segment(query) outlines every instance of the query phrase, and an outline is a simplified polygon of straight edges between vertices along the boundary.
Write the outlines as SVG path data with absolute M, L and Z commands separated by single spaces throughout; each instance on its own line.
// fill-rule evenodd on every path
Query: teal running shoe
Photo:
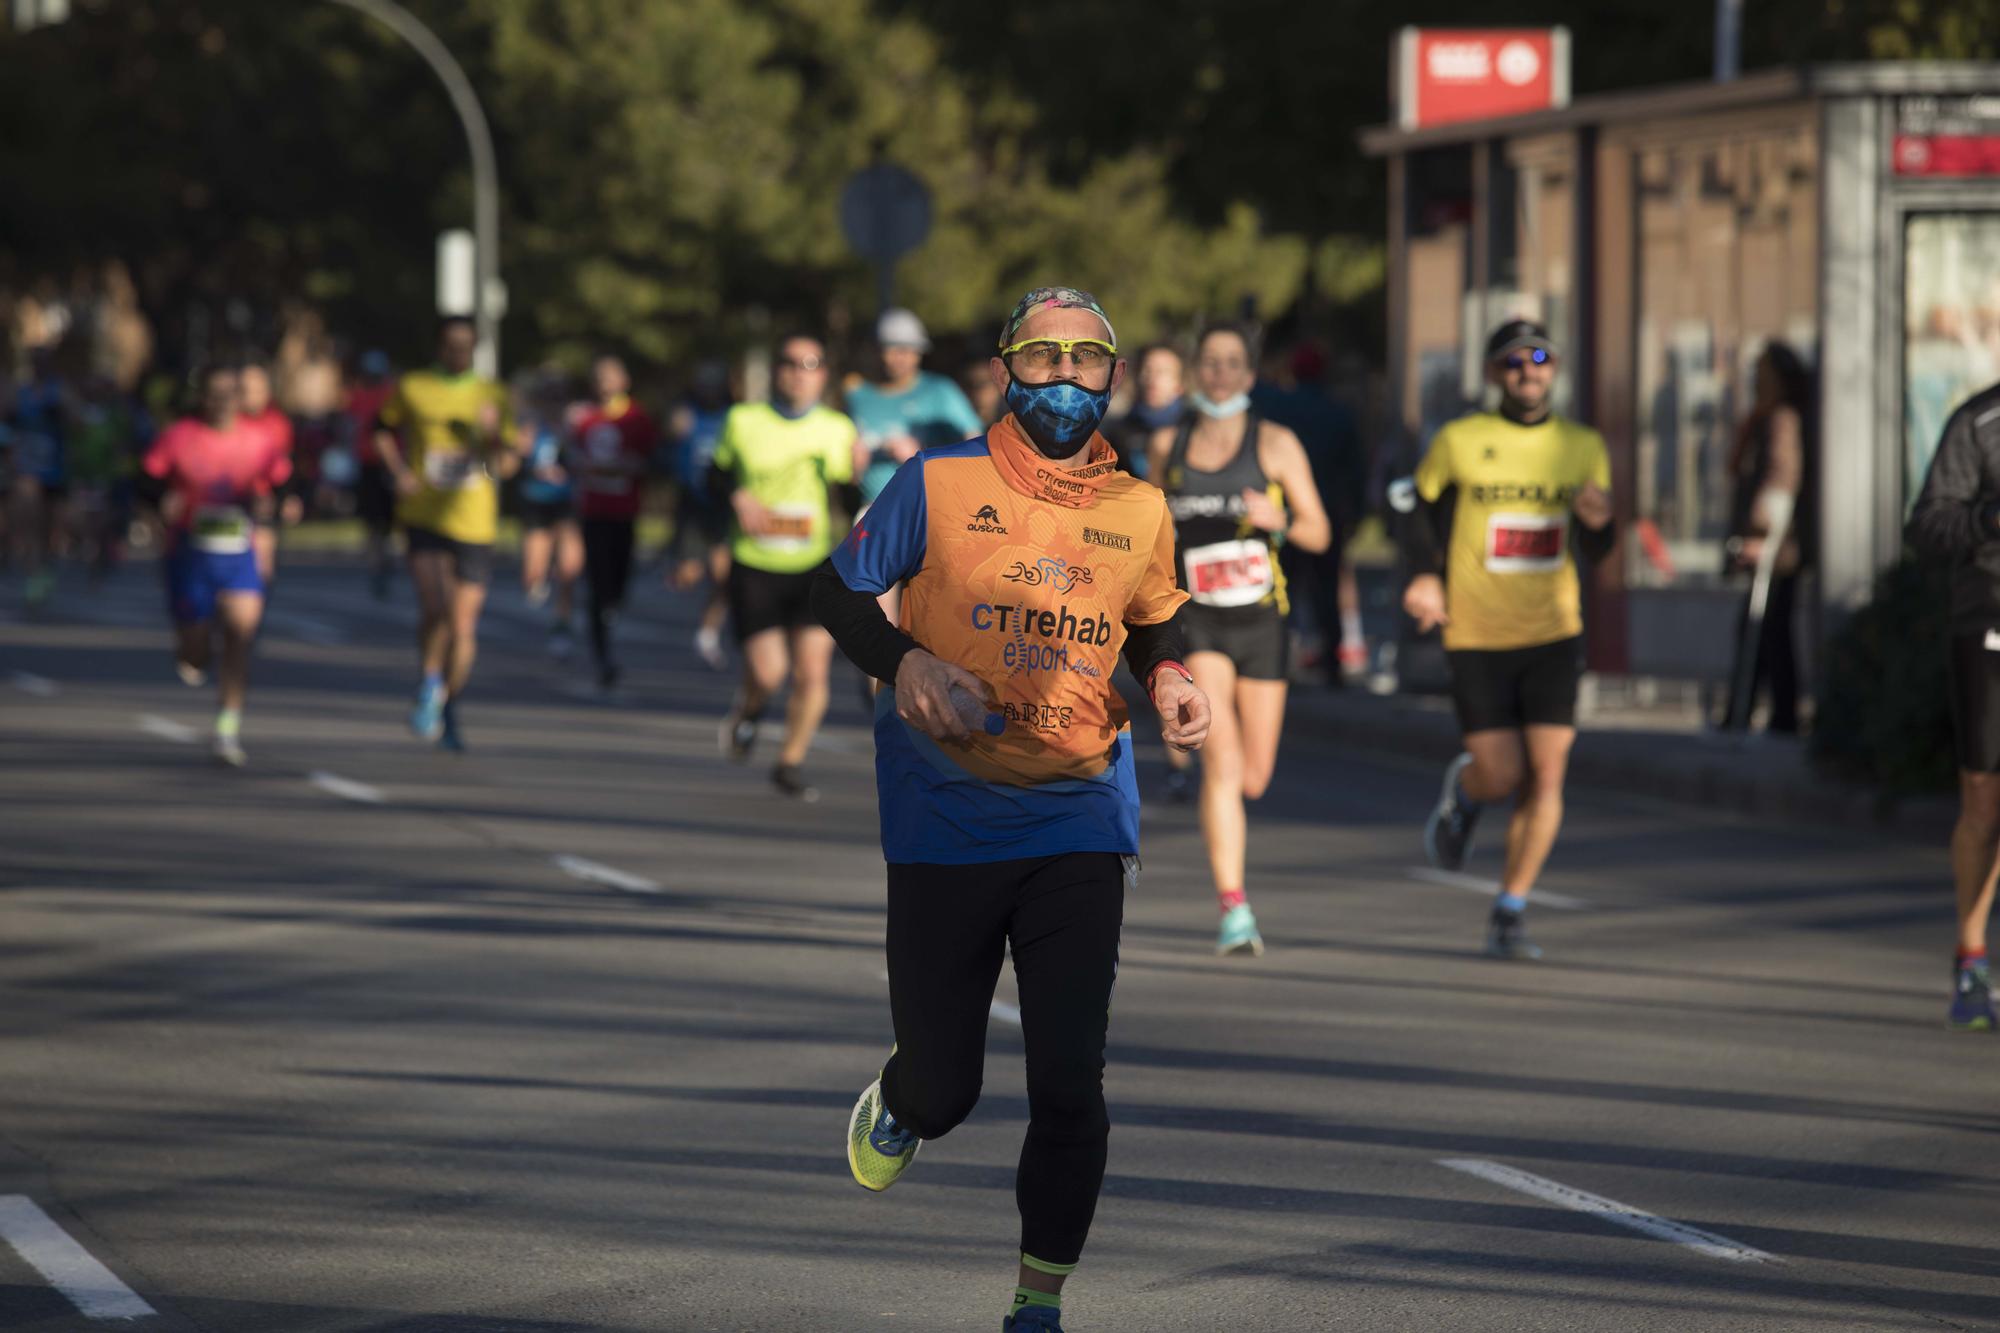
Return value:
M 1003 1323 L 1002 1333 L 1062 1333 L 1059 1308 L 1043 1306 L 1025 1306 L 1020 1310 L 1006 1317 Z
M 1982 961 L 1970 966 L 1956 968 L 1953 999 L 1948 1016 L 1948 1027 L 1959 1031 L 1993 1031 L 1997 1025 L 1988 966 Z
M 1219 930 L 1216 949 L 1218 956 L 1246 953 L 1253 957 L 1261 957 L 1264 951 L 1264 944 L 1258 931 L 1255 916 L 1247 903 L 1239 903 L 1224 914 Z
M 409 718 L 411 732 L 423 741 L 437 742 L 444 732 L 444 712 L 446 697 L 442 684 L 421 685 Z
M 897 1181 L 917 1155 L 921 1141 L 915 1134 L 894 1124 L 884 1106 L 879 1076 L 861 1095 L 851 1112 L 848 1130 L 847 1153 L 851 1171 L 858 1184 L 874 1193 L 884 1191 Z

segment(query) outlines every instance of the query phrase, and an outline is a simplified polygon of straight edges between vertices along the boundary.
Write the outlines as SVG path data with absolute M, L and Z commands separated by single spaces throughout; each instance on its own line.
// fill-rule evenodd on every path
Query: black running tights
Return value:
M 1072 854 L 971 865 L 889 864 L 887 953 L 896 1050 L 883 1071 L 883 1096 L 891 1115 L 926 1140 L 941 1137 L 964 1120 L 979 1098 L 991 1004 L 1006 945 L 1011 944 L 1020 999 L 1030 1119 L 1015 1181 L 1023 1252 L 1052 1265 L 1077 1263 L 1090 1226 L 1104 1175 L 1109 1125 L 1103 1094 L 1104 1053 L 1122 917 L 1124 883 L 1121 857 L 1111 853 Z

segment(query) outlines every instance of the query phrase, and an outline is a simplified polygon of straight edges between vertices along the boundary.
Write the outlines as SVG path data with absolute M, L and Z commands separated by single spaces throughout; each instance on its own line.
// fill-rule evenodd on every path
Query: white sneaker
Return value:
M 207 684 L 208 676 L 206 671 L 180 659 L 176 659 L 175 670 L 182 683 L 189 688 L 201 688 Z
M 247 756 L 237 737 L 218 733 L 214 739 L 212 753 L 218 763 L 234 768 L 243 768 L 247 762 Z
M 720 671 L 726 666 L 726 660 L 722 645 L 720 632 L 718 628 L 704 626 L 697 629 L 694 639 L 695 647 L 698 654 L 707 666 L 712 670 Z

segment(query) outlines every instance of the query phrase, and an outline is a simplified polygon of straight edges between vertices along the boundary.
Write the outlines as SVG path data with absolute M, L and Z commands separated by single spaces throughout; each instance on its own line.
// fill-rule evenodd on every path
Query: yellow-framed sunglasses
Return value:
M 1070 340 L 1039 338 L 1019 342 L 1000 350 L 999 355 L 1003 360 L 1017 355 L 1023 357 L 1029 365 L 1039 369 L 1054 370 L 1059 366 L 1063 356 L 1068 355 L 1080 372 L 1108 368 L 1116 361 L 1118 354 L 1116 346 L 1101 339 L 1083 338 Z

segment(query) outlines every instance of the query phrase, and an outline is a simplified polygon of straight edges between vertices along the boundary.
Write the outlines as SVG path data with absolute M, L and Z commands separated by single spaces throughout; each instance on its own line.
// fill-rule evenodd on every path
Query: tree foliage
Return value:
M 406 0 L 465 63 L 494 121 L 504 178 L 503 267 L 511 288 L 509 361 L 614 344 L 658 365 L 800 321 L 851 330 L 873 313 L 873 282 L 840 235 L 836 201 L 847 174 L 880 157 L 923 177 L 936 201 L 930 240 L 900 266 L 899 295 L 939 328 L 985 328 L 1028 284 L 1060 279 L 1098 290 L 1130 339 L 1184 328 L 1203 312 L 1280 311 L 1308 290 L 1323 304 L 1366 304 L 1381 280 L 1382 174 L 1356 147 L 1356 130 L 1388 118 L 1388 44 L 1401 23 L 1493 23 L 1491 4 L 1438 0 L 1397 7 L 1338 0 L 1303 6 L 1269 0 L 1023 0 L 997 7 L 939 0 Z M 291 299 L 323 309 L 334 327 L 414 356 L 427 343 L 434 234 L 469 214 L 464 142 L 443 93 L 415 55 L 354 11 L 307 0 L 78 0 L 68 24 L 0 38 L 0 178 L 15 184 L 0 217 L 0 289 L 21 289 L 116 255 L 130 263 L 167 348 L 213 341 L 217 329 L 252 337 Z M 1992 57 L 2000 43 L 2000 7 L 1968 0 L 1749 0 L 1746 62 L 1869 57 Z M 1712 7 L 1636 0 L 1543 0 L 1534 17 L 1573 28 L 1579 92 L 1697 78 L 1707 73 Z

